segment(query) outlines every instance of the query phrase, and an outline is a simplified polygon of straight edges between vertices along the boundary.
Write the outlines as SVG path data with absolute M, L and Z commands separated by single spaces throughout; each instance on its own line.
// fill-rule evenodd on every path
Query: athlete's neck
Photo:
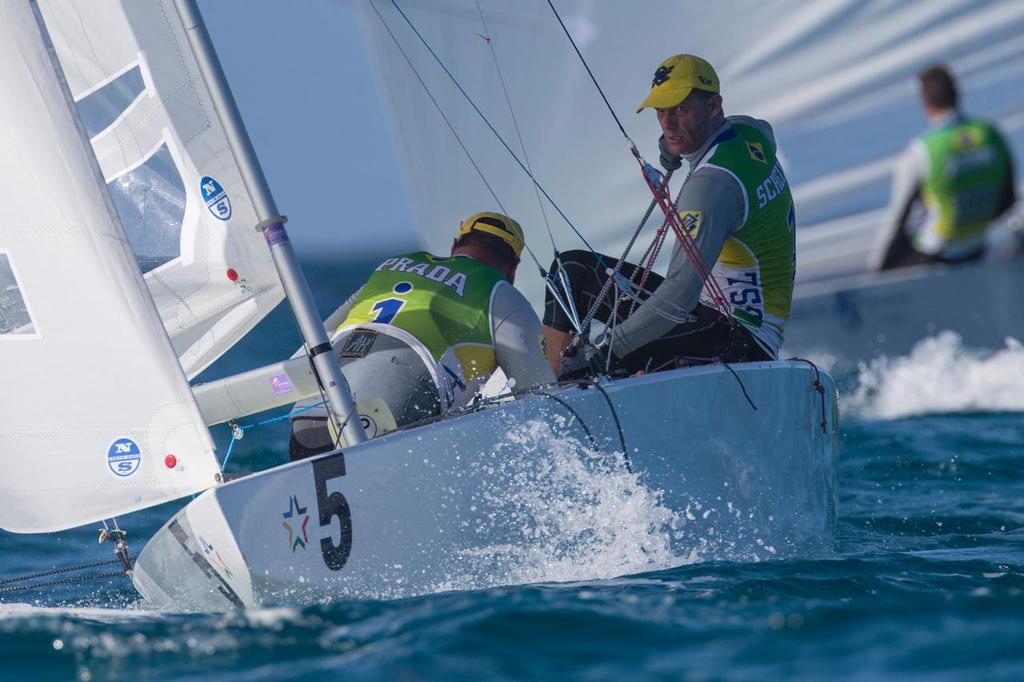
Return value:
M 471 243 L 465 245 L 452 248 L 451 256 L 456 257 L 461 256 L 471 258 L 498 271 L 503 277 L 511 283 L 514 282 L 516 268 L 497 261 L 486 249 L 478 247 L 477 245 Z
M 723 118 L 720 124 L 713 129 L 704 142 L 697 150 L 683 157 L 688 163 L 691 168 L 695 166 L 701 159 L 710 147 L 718 137 L 730 124 L 727 119 Z
M 926 114 L 930 125 L 934 127 L 949 124 L 963 117 L 956 108 L 939 108 L 926 107 Z

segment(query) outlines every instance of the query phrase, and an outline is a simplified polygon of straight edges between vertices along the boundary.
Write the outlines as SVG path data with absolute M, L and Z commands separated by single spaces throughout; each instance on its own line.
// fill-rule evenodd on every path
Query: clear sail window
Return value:
M 180 234 L 186 206 L 186 193 L 184 184 L 166 144 L 161 146 L 144 163 L 110 182 L 109 186 L 115 206 L 132 248 L 144 273 L 180 256 Z
M 0 250 L 0 338 L 19 336 L 30 336 L 36 334 L 36 327 L 30 315 L 23 292 L 18 282 L 8 253 Z
M 135 66 L 111 81 L 77 101 L 78 112 L 89 138 L 94 137 L 115 122 L 144 91 L 145 85 L 139 66 Z

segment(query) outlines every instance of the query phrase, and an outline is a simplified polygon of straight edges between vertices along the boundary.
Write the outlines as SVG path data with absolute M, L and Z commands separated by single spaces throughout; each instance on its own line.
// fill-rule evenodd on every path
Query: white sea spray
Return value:
M 888 420 L 927 414 L 973 412 L 1024 411 L 1024 346 L 1017 340 L 1008 337 L 1003 348 L 994 352 L 983 352 L 965 347 L 960 336 L 952 331 L 943 331 L 918 343 L 907 356 L 893 358 L 881 357 L 860 366 L 856 386 L 851 393 L 844 395 L 842 405 L 844 414 L 866 419 Z

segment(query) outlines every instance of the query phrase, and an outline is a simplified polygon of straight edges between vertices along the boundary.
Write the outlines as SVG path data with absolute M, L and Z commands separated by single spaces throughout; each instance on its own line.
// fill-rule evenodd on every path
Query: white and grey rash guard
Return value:
M 701 161 L 723 133 L 730 129 L 732 120 L 755 127 L 767 137 L 773 149 L 777 146 L 771 126 L 765 121 L 745 116 L 729 116 L 698 150 L 684 156 L 691 170 L 681 188 L 676 201 L 677 211 L 700 211 L 702 216 L 701 228 L 694 240 L 707 266 L 713 268 L 727 239 L 742 227 L 746 214 L 746 200 L 743 189 L 734 177 L 720 168 L 700 165 Z M 615 356 L 620 358 L 663 336 L 679 323 L 680 316 L 693 310 L 700 299 L 704 284 L 677 241 L 664 280 L 647 300 L 613 330 L 611 349 Z

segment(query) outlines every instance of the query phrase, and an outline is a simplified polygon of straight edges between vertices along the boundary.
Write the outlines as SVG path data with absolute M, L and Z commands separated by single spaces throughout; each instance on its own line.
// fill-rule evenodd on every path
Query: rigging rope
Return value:
M 55 575 L 105 566 L 119 564 L 121 559 L 115 559 L 72 565 L 15 577 L 0 579 L 0 585 L 8 585 L 14 583 Z M 0 590 L 1 592 L 11 588 L 5 588 Z
M 124 571 L 118 571 L 72 577 L 38 583 L 32 583 L 25 585 L 12 586 L 0 588 L 0 593 L 10 593 L 30 590 L 66 584 L 75 584 L 88 581 L 106 578 L 125 576 Z M 120 563 L 119 560 L 114 560 L 108 563 Z
M 232 437 L 224 457 L 221 463 L 221 472 L 225 471 L 235 443 L 243 438 L 245 431 L 255 428 L 286 420 L 296 415 L 324 406 L 326 403 L 326 398 L 316 403 L 300 408 L 291 410 L 285 414 L 265 419 L 254 423 L 241 425 L 234 421 L 229 421 L 228 425 L 231 430 Z
M 429 89 L 408 55 L 405 51 L 377 8 L 374 2 L 368 3 L 376 14 L 381 23 L 412 72 L 442 118 L 491 195 L 503 213 L 507 213 L 505 208 L 461 138 L 453 125 Z
M 510 114 L 511 118 L 527 169 L 532 173 L 532 167 L 518 122 L 498 59 L 496 50 L 479 1 L 477 0 L 476 4 L 484 32 L 484 38 L 489 48 Z M 533 186 L 539 209 L 546 227 L 556 259 L 558 259 L 558 250 L 550 224 L 539 192 L 536 186 Z
M 823 433 L 827 433 L 828 420 L 826 414 L 826 402 L 825 395 L 826 391 L 824 386 L 820 380 L 820 371 L 816 364 L 811 361 L 804 358 L 797 357 L 793 357 L 789 360 L 794 361 L 807 363 L 815 372 L 815 379 L 812 386 L 819 395 L 821 411 L 821 420 L 819 425 Z
M 570 228 L 581 240 L 588 249 L 596 255 L 599 255 L 535 177 L 519 158 L 465 90 L 406 14 L 402 11 L 396 0 L 390 0 L 393 6 L 437 63 L 484 123 L 534 185 L 558 213 Z
M 611 286 L 614 275 L 619 273 L 639 235 L 657 204 L 653 198 L 650 204 L 634 231 L 613 271 L 612 275 L 604 283 L 601 290 L 591 305 L 585 318 L 581 324 L 581 329 L 588 330 L 599 307 L 601 301 L 605 299 Z M 671 178 L 672 170 L 666 176 L 666 183 Z M 614 304 L 610 307 L 615 308 Z
M 378 19 L 430 100 L 459 144 L 463 152 L 502 211 L 507 214 L 507 211 L 481 169 L 436 99 L 431 92 L 425 81 L 415 67 L 411 59 L 402 47 L 394 33 L 374 3 L 370 3 Z M 528 244 L 524 244 L 525 249 L 535 264 L 542 279 L 558 305 L 569 315 L 570 304 L 565 301 L 572 296 L 563 297 L 553 282 L 553 278 L 541 264 L 536 255 Z M 440 61 L 434 52 L 396 4 L 396 8 L 434 57 L 470 103 L 474 107 L 490 128 L 522 168 L 522 164 L 504 141 L 487 120 L 450 73 Z M 524 169 L 532 181 L 535 192 L 540 191 L 547 195 L 528 169 Z M 550 228 L 546 214 L 543 210 L 543 203 L 541 209 L 550 234 Z M 576 231 L 571 222 L 566 219 L 570 226 Z M 557 205 L 548 197 L 557 210 Z M 557 250 L 554 259 L 558 260 Z M 489 36 L 484 37 L 490 42 Z
M 132 577 L 133 561 L 129 554 L 126 539 L 127 533 L 118 526 L 117 519 L 112 517 L 113 529 L 109 526 L 106 520 L 102 521 L 103 527 L 100 531 L 99 542 L 111 542 L 114 546 L 115 559 L 66 566 L 0 580 L 0 594 L 24 591 L 65 584 L 74 584 L 98 579 L 121 576 Z M 18 585 L 14 584 L 46 577 L 80 571 L 110 565 L 120 565 L 121 571 L 68 577 L 55 580 Z

